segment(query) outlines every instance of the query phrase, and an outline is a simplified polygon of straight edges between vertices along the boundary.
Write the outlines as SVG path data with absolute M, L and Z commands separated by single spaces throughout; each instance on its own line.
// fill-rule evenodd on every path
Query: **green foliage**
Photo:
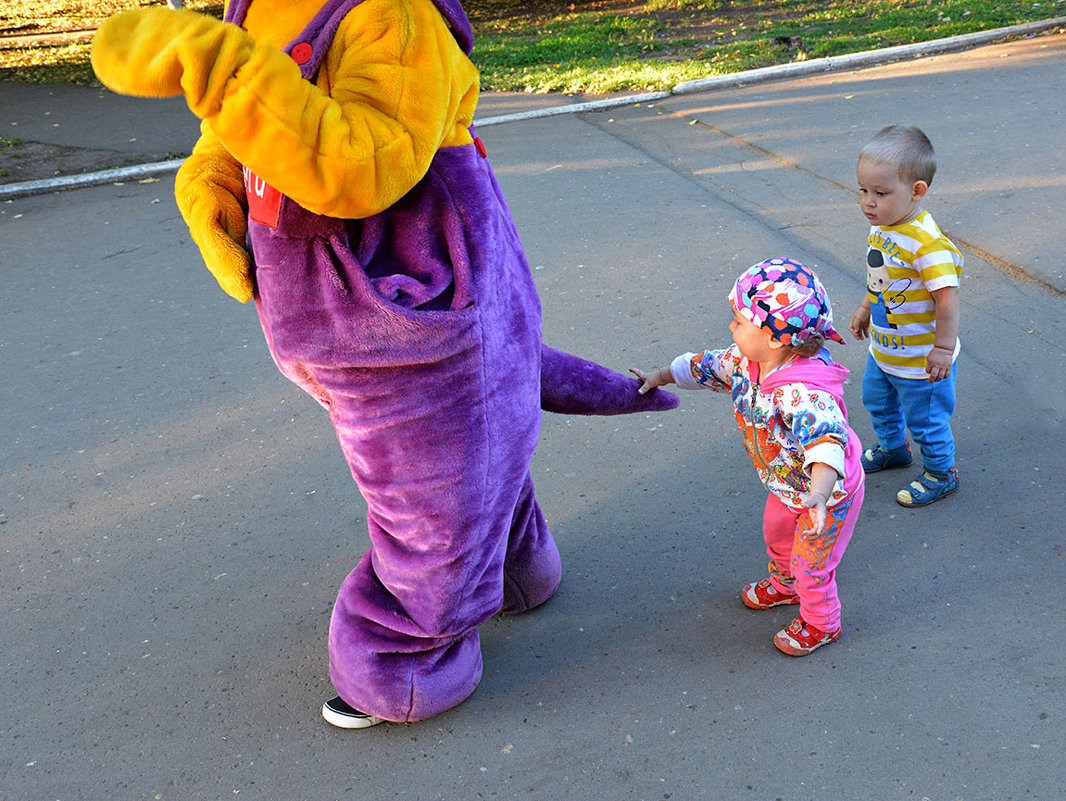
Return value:
M 478 36 L 473 58 L 482 72 L 482 89 L 538 92 L 599 93 L 629 90 L 665 90 L 681 81 L 790 62 L 913 43 L 1066 15 L 1066 0 L 1049 0 L 1039 3 L 1000 0 L 779 0 L 769 3 L 746 0 L 649 0 L 639 12 L 623 18 L 607 10 L 545 18 L 526 18 L 517 22 L 473 19 Z
M 0 33 L 39 37 L 27 40 L 21 45 L 10 44 L 0 51 L 0 80 L 42 83 L 99 85 L 89 63 L 92 29 L 109 16 L 131 8 L 160 4 L 163 0 L 17 0 L 13 3 L 0 1 Z M 225 0 L 186 0 L 185 7 L 221 18 Z
M 0 79 L 37 83 L 98 85 L 89 63 L 89 43 L 76 43 L 52 47 L 39 45 L 14 54 L 0 53 L 0 56 L 8 56 L 0 60 Z
M 644 7 L 644 11 L 651 12 L 666 10 L 686 10 L 684 9 L 711 11 L 721 8 L 729 0 L 648 0 Z
M 551 0 L 466 0 L 476 34 L 474 60 L 481 71 L 483 90 L 584 93 L 666 89 L 681 81 L 777 64 L 924 41 L 1066 15 L 1066 0 L 1019 1 L 1015 0 L 648 0 L 634 7 L 629 0 L 587 6 L 590 11 Z M 84 29 L 116 11 L 162 0 L 37 0 L 0 5 L 0 31 L 18 33 Z M 96 83 L 88 63 L 88 41 L 34 44 L 0 51 L 0 79 L 60 83 Z M 223 0 L 186 0 L 186 6 L 220 16 Z M 572 9 L 570 13 L 558 14 L 560 8 Z

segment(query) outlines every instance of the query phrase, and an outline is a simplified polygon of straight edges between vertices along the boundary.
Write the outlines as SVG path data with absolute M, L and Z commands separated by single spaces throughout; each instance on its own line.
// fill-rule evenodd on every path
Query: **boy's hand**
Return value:
M 928 355 L 925 370 L 929 377 L 929 382 L 936 382 L 947 378 L 952 371 L 954 351 L 935 345 Z
M 935 307 L 936 321 L 936 339 L 942 342 L 949 342 L 950 346 L 935 345 L 927 356 L 926 371 L 929 376 L 929 381 L 934 382 L 947 378 L 951 373 L 959 328 L 959 319 L 960 313 L 958 297 L 958 287 L 952 286 L 931 291 Z
M 869 306 L 864 303 L 854 312 L 849 324 L 849 331 L 854 335 L 856 339 L 861 341 L 868 336 L 871 317 L 871 312 Z
M 630 372 L 636 376 L 638 380 L 642 381 L 642 385 L 638 390 L 639 394 L 645 394 L 650 390 L 669 383 L 673 383 L 673 379 L 669 367 L 657 369 L 647 373 L 635 368 L 630 368 Z

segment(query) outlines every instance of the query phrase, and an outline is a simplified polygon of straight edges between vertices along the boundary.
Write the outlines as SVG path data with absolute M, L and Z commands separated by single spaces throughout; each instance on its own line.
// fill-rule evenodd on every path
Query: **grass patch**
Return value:
M 8 80 L 37 83 L 98 85 L 89 63 L 89 44 L 85 42 L 60 45 L 40 44 L 16 53 L 2 53 L 4 67 L 0 67 L 0 80 Z
M 640 58 L 655 49 L 656 24 L 651 20 L 585 13 L 561 16 L 544 24 L 530 23 L 503 33 L 482 32 L 476 41 L 475 60 L 481 72 L 483 86 L 500 90 L 505 89 L 540 92 L 609 92 L 645 84 L 659 71 L 654 62 Z
M 1066 0 L 1019 1 L 1015 0 L 656 0 L 578 0 L 572 4 L 550 0 L 467 0 L 466 5 L 476 33 L 474 60 L 481 71 L 483 90 L 583 93 L 668 89 L 678 82 L 759 67 L 925 41 L 1066 15 Z M 38 40 L 19 47 L 0 46 L 0 79 L 41 82 L 97 84 L 89 65 L 89 32 L 104 18 L 127 8 L 156 4 L 161 0 L 34 0 L 0 6 L 0 32 L 15 35 L 67 33 L 67 39 Z M 187 7 L 221 17 L 223 0 L 185 0 Z
M 30 37 L 20 43 L 0 42 L 0 79 L 35 83 L 99 85 L 90 66 L 90 42 L 93 29 L 107 17 L 132 8 L 160 4 L 160 0 L 22 0 L 0 4 L 0 33 L 5 35 Z M 222 17 L 223 0 L 185 0 L 186 8 Z
M 541 17 L 527 13 L 516 19 L 492 10 L 492 0 L 470 5 L 477 37 L 474 59 L 481 70 L 484 89 L 536 92 L 603 93 L 627 90 L 666 90 L 681 81 L 791 62 L 925 41 L 1066 15 L 1066 0 L 1054 0 L 1038 3 L 1003 0 L 782 0 L 775 2 L 747 2 L 740 0 L 651 0 L 622 17 L 608 9 Z

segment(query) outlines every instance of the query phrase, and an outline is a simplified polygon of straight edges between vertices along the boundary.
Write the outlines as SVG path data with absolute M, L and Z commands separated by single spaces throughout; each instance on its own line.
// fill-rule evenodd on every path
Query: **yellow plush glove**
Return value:
M 254 40 L 236 25 L 222 22 L 208 16 L 182 9 L 174 10 L 161 6 L 134 9 L 109 18 L 100 26 L 93 40 L 91 59 L 94 71 L 104 85 L 118 93 L 147 97 L 163 97 L 184 94 L 192 112 L 202 118 L 218 112 L 226 85 L 240 66 L 244 65 L 256 48 Z
M 241 166 L 206 132 L 191 155 L 182 166 L 176 177 L 175 194 L 177 204 L 208 268 L 226 293 L 243 303 L 253 299 L 253 272 L 251 258 L 244 246 L 247 232 L 244 185 Z
M 135 9 L 110 18 L 101 25 L 93 41 L 92 65 L 101 81 L 115 92 L 139 96 L 158 97 L 184 94 L 192 112 L 203 118 L 218 112 L 227 83 L 257 48 L 253 40 L 238 27 L 201 14 L 158 6 Z M 204 135 L 177 175 L 175 192 L 178 205 L 205 262 L 223 290 L 242 303 L 253 298 L 252 260 L 244 246 L 247 230 L 242 168 L 213 137 Z

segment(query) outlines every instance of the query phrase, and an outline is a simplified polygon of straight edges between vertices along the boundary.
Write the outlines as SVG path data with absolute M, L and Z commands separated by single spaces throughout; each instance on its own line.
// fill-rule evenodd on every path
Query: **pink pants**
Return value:
M 862 504 L 864 488 L 860 485 L 850 497 L 828 510 L 825 530 L 817 537 L 810 537 L 812 525 L 809 510 L 798 512 L 782 503 L 775 495 L 769 495 L 765 508 L 763 526 L 769 561 L 770 581 L 778 592 L 798 595 L 800 599 L 800 615 L 806 622 L 828 633 L 841 627 L 840 608 L 834 572 L 851 538 Z

